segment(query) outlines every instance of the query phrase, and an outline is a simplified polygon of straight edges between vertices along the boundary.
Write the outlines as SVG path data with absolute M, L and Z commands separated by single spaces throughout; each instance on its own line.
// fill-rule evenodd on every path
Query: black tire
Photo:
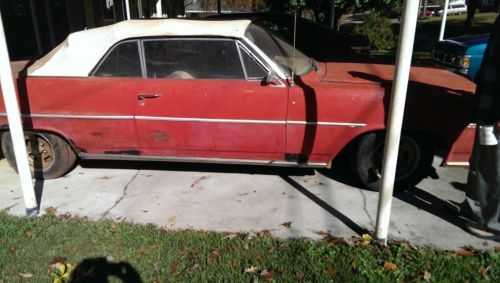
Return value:
M 433 158 L 434 154 L 432 146 L 428 140 L 416 135 L 410 135 L 402 134 L 401 139 L 400 148 L 398 156 L 398 165 L 394 189 L 398 191 L 409 189 L 417 184 L 431 172 Z M 383 153 L 385 141 L 385 133 L 371 133 L 360 137 L 355 147 L 351 157 L 351 163 L 354 173 L 365 187 L 374 191 L 378 191 L 381 186 L 381 177 Z
M 32 172 L 32 176 L 37 179 L 54 179 L 64 175 L 75 165 L 76 159 L 76 155 L 72 149 L 65 140 L 58 136 L 53 134 L 38 132 L 25 132 L 25 141 L 28 154 L 28 160 Z M 4 155 L 10 165 L 17 172 L 16 162 L 10 132 L 3 133 L 1 142 Z

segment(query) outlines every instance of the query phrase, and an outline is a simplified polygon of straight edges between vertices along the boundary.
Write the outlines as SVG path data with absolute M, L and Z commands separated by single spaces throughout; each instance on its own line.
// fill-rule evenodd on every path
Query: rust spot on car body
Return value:
M 89 134 L 94 137 L 103 139 L 104 137 L 103 133 L 97 132 L 92 132 L 94 133 Z
M 153 136 L 153 139 L 157 142 L 163 142 L 167 141 L 171 139 L 171 135 L 170 135 L 167 133 L 159 132 L 155 132 Z

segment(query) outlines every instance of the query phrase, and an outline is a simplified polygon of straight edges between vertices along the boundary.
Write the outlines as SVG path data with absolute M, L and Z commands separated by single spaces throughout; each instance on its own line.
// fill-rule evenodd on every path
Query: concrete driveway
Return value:
M 172 163 L 100 162 L 84 162 L 64 177 L 56 180 L 37 181 L 35 185 L 40 199 L 42 212 L 49 207 L 56 208 L 58 214 L 68 213 L 74 216 L 140 223 L 152 223 L 171 230 L 186 229 L 237 232 L 257 232 L 268 229 L 276 238 L 303 237 L 319 239 L 318 232 L 327 232 L 337 237 L 349 238 L 374 230 L 378 193 L 360 189 L 343 164 L 337 164 L 333 171 L 321 171 L 245 166 L 199 165 Z M 397 195 L 394 199 L 390 229 L 390 239 L 407 240 L 416 245 L 428 245 L 443 249 L 456 249 L 468 245 L 478 248 L 492 248 L 495 242 L 486 242 L 463 231 L 461 227 L 464 220 L 448 212 L 442 202 L 447 199 L 463 200 L 463 189 L 468 170 L 461 168 L 439 168 L 437 157 L 435 163 L 440 178 L 436 180 L 426 179 L 410 192 Z M 13 215 L 24 215 L 24 210 L 18 177 L 5 160 L 0 160 L 0 209 L 6 209 Z M 291 222 L 290 228 L 282 224 Z

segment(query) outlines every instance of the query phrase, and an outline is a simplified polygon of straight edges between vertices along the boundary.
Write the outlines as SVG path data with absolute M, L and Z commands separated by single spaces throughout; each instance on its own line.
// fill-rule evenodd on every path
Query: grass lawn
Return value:
M 48 267 L 49 263 L 65 261 L 61 257 L 67 258 L 67 262 L 77 266 L 74 274 L 75 282 L 101 282 L 109 276 L 112 282 L 122 282 L 116 278 L 124 278 L 130 280 L 124 282 L 217 281 L 241 282 L 276 281 L 395 282 L 406 281 L 473 282 L 485 281 L 500 282 L 500 248 L 489 246 L 487 252 L 479 252 L 468 249 L 453 252 L 435 250 L 428 248 L 415 248 L 405 243 L 394 243 L 387 247 L 382 247 L 362 239 L 355 239 L 353 244 L 348 245 L 342 240 L 324 234 L 326 240 L 316 241 L 304 239 L 283 240 L 273 239 L 265 231 L 255 235 L 232 234 L 184 231 L 172 232 L 150 225 L 139 225 L 106 221 L 93 222 L 80 219 L 68 219 L 52 216 L 33 218 L 17 218 L 0 211 L 0 282 L 51 282 Z

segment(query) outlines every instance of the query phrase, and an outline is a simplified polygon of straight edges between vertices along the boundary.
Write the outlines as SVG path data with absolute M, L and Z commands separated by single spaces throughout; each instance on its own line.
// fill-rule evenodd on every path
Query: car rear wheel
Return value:
M 430 143 L 425 139 L 419 136 L 407 135 L 402 135 L 399 149 L 397 170 L 394 190 L 403 190 L 408 189 L 419 183 L 422 179 L 426 177 L 430 171 L 434 154 Z M 354 149 L 353 155 L 351 159 L 354 173 L 365 187 L 371 190 L 378 191 L 381 186 L 382 167 L 385 139 L 384 133 L 370 133 L 361 137 Z
M 32 172 L 32 176 L 38 179 L 52 179 L 60 177 L 67 173 L 74 165 L 76 160 L 76 156 L 74 152 L 64 139 L 56 135 L 47 133 L 35 132 L 25 132 L 25 143 L 27 151 L 29 165 Z M 2 147 L 4 155 L 11 167 L 17 171 L 16 162 L 10 132 L 5 132 L 2 136 Z

